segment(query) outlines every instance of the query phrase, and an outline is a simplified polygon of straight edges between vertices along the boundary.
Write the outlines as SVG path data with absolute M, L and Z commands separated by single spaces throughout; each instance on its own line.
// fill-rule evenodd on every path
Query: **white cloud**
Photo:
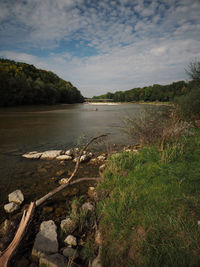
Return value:
M 64 79 L 69 80 L 81 90 L 84 95 L 91 96 L 95 94 L 101 94 L 107 91 L 122 90 L 154 83 L 166 83 L 186 78 L 184 70 L 188 63 L 196 58 L 200 57 L 199 49 L 200 45 L 200 18 L 199 14 L 200 4 L 199 0 L 184 0 L 180 1 L 174 0 L 154 0 L 150 2 L 138 0 L 133 1 L 129 0 L 104 0 L 98 1 L 86 0 L 42 0 L 10 1 L 1 0 L 0 5 L 0 32 L 3 48 L 0 55 L 9 58 L 34 64 L 38 67 L 44 68 L 54 71 Z M 39 48 L 52 50 L 47 57 L 40 57 L 32 55 L 29 48 Z M 88 49 L 93 48 L 97 51 L 97 55 L 88 55 L 80 58 L 79 53 L 73 52 L 86 47 Z M 60 46 L 61 42 L 68 43 L 76 40 L 75 47 L 66 49 Z M 5 50 L 6 45 L 10 47 L 10 51 Z M 55 47 L 60 49 L 53 51 Z

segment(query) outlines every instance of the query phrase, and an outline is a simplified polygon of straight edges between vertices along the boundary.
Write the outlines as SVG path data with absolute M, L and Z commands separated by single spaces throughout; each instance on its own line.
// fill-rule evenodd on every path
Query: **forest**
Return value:
M 4 59 L 0 59 L 0 106 L 6 107 L 7 106 L 26 105 L 41 104 L 45 104 L 50 105 L 58 103 L 79 103 L 84 102 L 84 98 L 81 94 L 80 91 L 69 82 L 64 80 L 60 78 L 54 73 L 50 71 L 39 69 L 32 65 L 20 62 L 16 62 L 12 60 Z
M 191 89 L 194 85 L 194 81 L 189 82 L 187 83 L 184 81 L 178 81 L 168 85 L 163 85 L 155 84 L 151 86 L 147 86 L 142 88 L 134 88 L 129 90 L 123 91 L 118 91 L 114 93 L 109 92 L 103 95 L 98 96 L 94 96 L 93 99 L 109 99 L 114 101 L 115 102 L 132 102 L 143 101 L 147 102 L 156 101 L 160 101 L 165 102 L 172 101 L 177 97 L 187 94 Z

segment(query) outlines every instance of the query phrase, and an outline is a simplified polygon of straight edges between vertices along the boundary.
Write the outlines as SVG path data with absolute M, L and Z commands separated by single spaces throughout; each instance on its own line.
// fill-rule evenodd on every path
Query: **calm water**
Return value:
M 43 151 L 51 149 L 65 149 L 77 146 L 78 141 L 85 136 L 87 140 L 95 135 L 100 134 L 109 133 L 109 143 L 125 144 L 129 142 L 128 137 L 124 135 L 119 128 L 122 124 L 122 120 L 125 116 L 133 114 L 139 114 L 145 108 L 149 107 L 145 105 L 129 104 L 115 105 L 111 106 L 105 105 L 97 106 L 86 104 L 78 104 L 74 105 L 69 105 L 22 107 L 0 109 L 0 190 L 1 194 L 0 196 L 1 208 L 8 194 L 13 190 L 20 188 L 27 194 L 29 198 L 36 196 L 39 189 L 40 182 L 45 179 L 45 181 L 52 176 L 55 170 L 55 166 L 51 166 L 51 162 L 32 160 L 28 160 L 21 157 L 23 153 L 31 151 Z M 49 171 L 47 172 L 40 171 L 44 167 Z M 40 165 L 45 163 L 45 166 Z

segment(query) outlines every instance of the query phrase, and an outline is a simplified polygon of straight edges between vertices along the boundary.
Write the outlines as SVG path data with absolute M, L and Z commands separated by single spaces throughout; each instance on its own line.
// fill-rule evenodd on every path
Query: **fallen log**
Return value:
M 19 245 L 26 231 L 31 220 L 34 216 L 34 212 L 36 207 L 40 206 L 42 204 L 51 197 L 55 195 L 56 193 L 60 192 L 69 185 L 72 185 L 77 183 L 81 181 L 88 181 L 95 180 L 99 182 L 100 178 L 83 178 L 78 179 L 75 181 L 71 182 L 72 178 L 77 174 L 80 162 L 80 159 L 83 153 L 91 143 L 101 138 L 103 138 L 107 136 L 108 135 L 103 134 L 92 138 L 83 148 L 80 152 L 78 159 L 76 163 L 75 168 L 73 172 L 65 184 L 61 185 L 48 193 L 46 195 L 39 199 L 34 202 L 31 202 L 28 209 L 24 211 L 23 215 L 16 233 L 14 238 L 6 250 L 3 251 L 0 258 L 0 267 L 7 267 L 15 251 Z

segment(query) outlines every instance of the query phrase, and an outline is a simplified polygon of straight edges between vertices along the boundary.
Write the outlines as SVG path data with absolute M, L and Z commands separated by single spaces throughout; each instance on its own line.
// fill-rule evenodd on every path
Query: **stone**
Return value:
M 94 187 L 89 187 L 88 190 L 88 195 L 92 200 L 96 200 L 97 199 L 97 195 L 96 191 Z
M 73 151 L 74 150 L 70 149 L 66 151 L 65 150 L 65 155 L 72 156 L 73 156 Z
M 103 155 L 101 155 L 97 157 L 97 160 L 102 161 L 106 160 L 106 157 Z
M 61 254 L 57 253 L 56 254 L 48 255 L 46 255 L 40 258 L 39 262 L 39 266 L 44 267 L 65 267 L 67 266 L 67 262 L 65 258 Z
M 52 254 L 58 252 L 58 248 L 57 231 L 56 233 L 57 228 L 54 222 L 55 221 L 50 220 L 48 221 L 43 221 L 40 226 L 40 230 L 36 237 L 32 251 L 32 255 L 38 257 L 40 257 L 46 254 Z
M 19 209 L 21 207 L 19 205 L 13 202 L 11 202 L 9 203 L 4 205 L 4 209 L 7 213 L 11 213 Z
M 58 160 L 72 160 L 72 156 L 66 155 L 61 155 L 55 158 Z
M 40 158 L 43 159 L 53 159 L 61 155 L 62 151 L 63 150 L 49 150 L 51 151 L 47 151 L 43 152 Z
M 95 234 L 95 242 L 98 246 L 102 246 L 102 241 L 103 243 L 102 238 L 101 234 L 99 230 L 97 230 Z
M 87 211 L 85 212 L 92 211 L 94 210 L 94 207 L 91 203 L 87 202 L 83 204 L 81 208 L 83 209 L 81 210 Z
M 22 204 L 24 200 L 24 196 L 22 192 L 20 191 L 22 190 L 15 190 L 15 191 L 9 194 L 8 197 L 9 202 L 13 202 L 20 205 L 21 204 Z
M 26 153 L 22 155 L 22 157 L 30 159 L 39 159 L 41 157 L 42 153 L 43 152 L 31 151 L 33 152 Z
M 61 176 L 67 172 L 65 170 L 61 170 L 56 172 L 56 176 Z
M 64 256 L 68 258 L 72 258 L 72 256 L 74 260 L 75 259 L 79 256 L 77 250 L 70 247 L 66 247 L 68 248 L 64 248 L 62 253 L 63 253 Z
M 44 173 L 42 174 L 47 173 L 47 170 L 44 168 L 39 168 L 36 170 L 40 173 Z
M 65 238 L 64 242 L 70 246 L 71 247 L 72 246 L 76 246 L 77 244 L 77 242 L 76 237 L 72 236 L 73 235 L 69 235 Z
M 63 184 L 67 183 L 69 178 L 63 178 L 59 180 L 59 184 Z
M 99 168 L 99 172 L 101 172 L 101 173 L 105 170 L 106 166 L 106 164 L 102 164 Z
M 7 231 L 11 232 L 12 230 L 13 229 L 14 229 L 16 225 L 15 222 L 7 219 L 0 225 L 0 235 L 4 236 L 9 232 Z
M 68 234 L 71 234 L 75 229 L 77 225 L 77 223 L 69 217 L 67 217 L 67 218 L 61 221 L 60 227 L 62 231 Z

